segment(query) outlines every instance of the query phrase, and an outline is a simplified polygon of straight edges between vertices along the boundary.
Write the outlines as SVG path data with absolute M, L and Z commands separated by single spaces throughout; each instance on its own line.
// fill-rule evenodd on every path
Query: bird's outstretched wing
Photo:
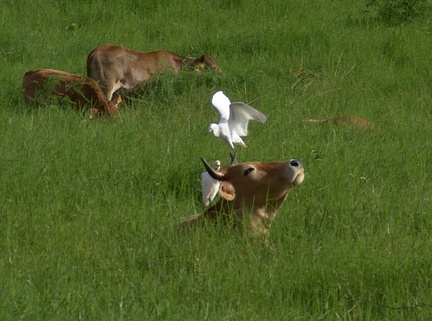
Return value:
M 220 122 L 226 122 L 229 120 L 230 116 L 230 106 L 231 102 L 227 96 L 222 92 L 224 91 L 219 91 L 214 94 L 212 98 L 212 102 L 213 106 L 217 109 L 220 114 Z
M 252 107 L 244 103 L 240 102 L 234 102 L 230 104 L 230 117 L 228 121 L 229 126 L 231 131 L 236 133 L 240 136 L 247 136 L 248 132 L 248 126 L 249 120 L 254 120 L 263 123 L 268 119 L 264 114 Z

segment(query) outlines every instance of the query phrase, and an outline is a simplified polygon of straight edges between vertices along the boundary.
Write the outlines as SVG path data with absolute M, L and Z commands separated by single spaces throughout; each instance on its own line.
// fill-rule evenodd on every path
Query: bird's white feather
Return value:
M 244 103 L 240 102 L 235 102 L 230 104 L 230 117 L 228 121 L 229 127 L 231 132 L 235 132 L 242 137 L 247 136 L 248 132 L 248 128 L 249 120 L 254 120 L 263 123 L 267 120 L 266 116 L 254 108 Z
M 212 98 L 212 102 L 213 106 L 217 109 L 220 115 L 220 121 L 218 122 L 225 122 L 229 120 L 230 116 L 230 106 L 231 102 L 229 98 L 221 91 L 219 91 L 214 94 Z
M 221 91 L 217 91 L 212 98 L 212 104 L 218 111 L 220 115 L 220 119 L 218 124 L 211 124 L 208 131 L 212 131 L 215 136 L 224 139 L 231 148 L 234 149 L 234 144 L 238 144 L 244 147 L 247 147 L 241 137 L 247 136 L 249 120 L 254 120 L 262 123 L 267 120 L 266 116 L 254 108 L 242 102 L 237 102 L 231 103 L 230 99 Z M 214 127 L 218 126 L 218 128 Z
M 205 206 L 209 206 L 216 196 L 219 190 L 220 184 L 221 183 L 217 180 L 213 179 L 207 171 L 201 173 L 201 183 L 202 197 L 202 201 Z M 216 160 L 212 166 L 215 170 L 219 171 L 220 167 L 220 161 Z

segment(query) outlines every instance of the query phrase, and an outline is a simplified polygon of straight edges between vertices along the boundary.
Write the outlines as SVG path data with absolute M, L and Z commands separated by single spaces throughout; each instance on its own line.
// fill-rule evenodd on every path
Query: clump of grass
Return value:
M 367 3 L 367 5 L 375 9 L 376 19 L 379 21 L 391 26 L 394 26 L 410 22 L 414 19 L 422 15 L 426 8 L 426 1 L 422 0 L 385 0 L 381 1 L 375 0 Z

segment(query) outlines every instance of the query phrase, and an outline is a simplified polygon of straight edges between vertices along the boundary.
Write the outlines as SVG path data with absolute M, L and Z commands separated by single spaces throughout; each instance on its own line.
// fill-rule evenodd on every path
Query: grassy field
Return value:
M 5 0 L 0 3 L 0 103 L 0 320 L 405 320 L 430 320 L 432 316 L 432 189 L 431 88 L 432 14 L 430 1 L 331 1 L 277 0 L 267 3 L 258 0 L 154 1 L 57 1 L 43 0 L 23 1 Z M 251 104 L 268 116 L 267 124 L 251 124 L 247 149 L 239 149 L 239 161 L 300 159 L 307 170 L 304 184 L 292 192 L 273 224 L 268 246 L 259 245 L 233 231 L 209 227 L 188 235 L 178 235 L 172 227 L 186 217 L 204 210 L 200 202 L 199 175 L 203 168 L 199 158 L 229 162 L 229 150 L 223 141 L 205 134 L 208 124 L 219 118 L 210 103 L 211 94 L 222 89 L 233 100 Z M 223 75 L 214 72 L 170 74 L 161 77 L 125 102 L 117 119 L 102 118 L 91 121 L 60 105 L 33 110 L 23 104 L 20 85 L 22 76 L 28 69 L 53 68 L 84 75 L 86 56 L 95 46 L 112 43 L 144 51 L 168 49 L 185 56 L 210 55 L 224 71 Z M 304 124 L 303 119 L 324 119 L 353 113 L 375 124 L 375 130 L 362 130 L 349 126 Z

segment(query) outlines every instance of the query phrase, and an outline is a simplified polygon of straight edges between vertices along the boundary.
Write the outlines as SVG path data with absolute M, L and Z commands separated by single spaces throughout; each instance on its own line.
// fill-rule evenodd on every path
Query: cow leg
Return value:
M 103 89 L 104 93 L 107 99 L 107 101 L 111 101 L 115 92 L 121 88 L 122 88 L 122 86 L 120 82 L 118 82 L 113 85 L 107 86 L 106 85 Z

